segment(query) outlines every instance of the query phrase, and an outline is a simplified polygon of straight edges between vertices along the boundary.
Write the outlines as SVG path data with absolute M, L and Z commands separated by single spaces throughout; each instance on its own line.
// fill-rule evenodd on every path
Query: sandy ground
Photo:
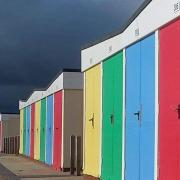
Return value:
M 26 158 L 21 156 L 9 155 L 5 155 L 1 154 L 0 157 L 0 180 L 46 180 L 83 180 L 83 178 L 81 175 L 80 177 L 74 176 L 70 176 L 69 173 L 64 173 L 57 171 L 53 170 L 52 168 L 47 166 L 43 164 Z

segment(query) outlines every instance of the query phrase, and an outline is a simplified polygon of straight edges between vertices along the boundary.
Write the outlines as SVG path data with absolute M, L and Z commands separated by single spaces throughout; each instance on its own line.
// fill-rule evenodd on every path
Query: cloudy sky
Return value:
M 80 50 L 83 45 L 100 38 L 110 33 L 118 31 L 123 24 L 127 21 L 136 10 L 143 2 L 145 0 L 0 0 L 0 112 L 18 112 L 18 100 L 27 98 L 33 89 L 43 88 L 47 86 L 57 73 L 63 68 L 80 68 Z

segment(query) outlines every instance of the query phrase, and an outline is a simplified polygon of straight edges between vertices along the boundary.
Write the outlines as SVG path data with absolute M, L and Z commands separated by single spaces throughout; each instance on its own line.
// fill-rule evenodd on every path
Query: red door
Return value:
M 34 159 L 34 126 L 35 112 L 35 104 L 32 104 L 31 107 L 31 133 L 30 137 L 31 135 L 30 144 L 30 158 Z
M 62 91 L 60 91 L 54 94 L 54 145 L 53 152 L 54 150 L 53 157 L 53 167 L 56 169 L 61 169 L 61 163 L 62 147 Z
M 159 129 L 159 180 L 180 180 L 180 20 L 177 21 L 167 26 L 160 30 L 160 92 L 159 96 L 160 100 Z

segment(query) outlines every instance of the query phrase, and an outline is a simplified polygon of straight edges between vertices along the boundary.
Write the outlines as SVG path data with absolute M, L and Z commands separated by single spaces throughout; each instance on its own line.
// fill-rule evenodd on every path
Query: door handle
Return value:
M 88 120 L 92 123 L 92 125 L 93 129 L 94 127 L 94 112 L 93 115 L 91 119 Z
M 176 110 L 178 114 L 178 119 L 180 119 L 180 104 L 179 104 Z
M 140 111 L 138 111 L 133 114 L 135 115 L 139 118 L 137 119 L 140 120 Z
M 114 124 L 114 115 L 112 114 L 111 113 L 110 118 L 111 124 Z

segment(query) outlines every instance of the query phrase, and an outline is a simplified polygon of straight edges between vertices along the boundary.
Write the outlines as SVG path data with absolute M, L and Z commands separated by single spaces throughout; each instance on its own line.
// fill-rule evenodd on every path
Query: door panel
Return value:
M 125 180 L 140 180 L 139 168 L 140 148 L 140 130 L 139 126 L 140 122 L 138 119 L 138 116 L 134 114 L 140 111 L 140 42 L 137 43 L 127 48 L 126 53 L 126 118 L 125 147 Z
M 34 140 L 35 144 L 34 145 L 34 159 L 39 160 L 40 158 L 40 118 L 41 106 L 41 102 L 39 101 L 35 103 L 35 128 L 34 132 L 35 132 Z
M 113 159 L 113 173 L 114 175 L 112 179 L 115 180 L 121 180 L 122 178 L 122 138 L 123 120 L 123 52 L 121 52 L 121 53 L 117 55 L 115 64 L 114 73 L 115 74 L 114 77 L 114 111 L 114 139 L 113 144 L 114 142 L 113 151 L 114 156 Z
M 46 138 L 45 140 L 46 135 L 45 137 L 46 131 L 46 99 L 42 99 L 41 102 L 41 120 L 40 124 L 41 122 L 40 127 L 41 127 L 40 130 L 40 160 L 43 162 L 45 162 L 45 142 Z
M 30 106 L 28 106 L 27 109 L 27 114 L 26 129 L 26 156 L 30 156 Z
M 155 147 L 155 36 L 154 34 L 141 41 L 141 116 L 140 137 L 140 179 L 143 180 L 153 180 L 154 178 L 154 157 L 155 151 L 154 153 Z
M 126 70 L 126 136 L 125 159 L 126 163 L 125 168 L 125 179 L 128 180 L 134 179 L 132 180 L 150 180 L 154 179 L 154 170 L 155 140 L 155 35 L 153 34 L 128 48 L 126 52 L 127 63 Z
M 167 26 L 160 30 L 160 38 L 159 36 L 160 42 L 160 90 L 159 97 L 160 101 L 159 122 L 159 169 L 160 167 L 159 174 L 159 180 L 170 180 L 168 179 L 179 180 L 180 178 L 180 153 L 180 147 L 179 149 L 180 143 L 180 120 L 178 117 L 178 106 L 180 103 L 180 63 L 179 65 L 180 59 L 180 19 L 175 22 Z
M 103 122 L 102 135 L 103 139 L 102 146 L 102 168 L 101 179 L 106 180 L 114 180 L 118 179 L 120 180 L 122 177 L 122 106 L 123 100 L 122 96 L 123 90 L 123 55 L 124 54 L 120 53 L 116 55 L 107 60 L 103 63 Z
M 47 117 L 46 132 L 46 162 L 47 164 L 52 165 L 52 154 L 53 150 L 52 152 L 53 148 L 53 115 L 54 117 L 53 113 L 54 115 L 53 110 L 53 95 L 52 95 L 48 97 L 47 98 Z
M 103 63 L 103 87 L 102 85 L 103 91 L 102 90 L 103 96 L 103 102 L 102 106 L 103 110 L 102 127 L 102 164 L 101 175 L 101 179 L 106 180 L 104 179 L 110 180 L 110 176 L 111 178 L 113 175 L 113 131 L 114 105 L 114 64 L 115 58 L 110 58 Z
M 85 97 L 85 134 L 85 138 L 84 142 L 85 142 L 84 148 L 85 146 L 84 154 L 85 158 L 84 163 L 84 174 L 86 174 L 91 175 L 95 177 L 99 177 L 100 175 L 100 149 L 101 139 L 100 141 L 101 135 L 101 65 L 96 65 L 96 66 L 92 68 L 85 72 Z
M 20 112 L 20 146 L 19 153 L 22 154 L 23 154 L 23 130 L 24 124 L 23 126 L 24 116 L 24 109 L 21 109 Z
M 23 153 L 25 156 L 26 152 L 26 126 L 27 114 L 27 110 L 25 106 L 24 110 L 23 119 Z
M 60 169 L 61 167 L 62 145 L 62 91 L 61 91 L 54 93 L 54 146 L 53 163 L 53 167 L 56 169 Z
M 33 160 L 34 158 L 34 127 L 35 123 L 34 125 L 35 117 L 35 106 L 34 102 L 31 106 L 31 137 L 30 142 L 31 140 L 30 145 L 30 156 Z

